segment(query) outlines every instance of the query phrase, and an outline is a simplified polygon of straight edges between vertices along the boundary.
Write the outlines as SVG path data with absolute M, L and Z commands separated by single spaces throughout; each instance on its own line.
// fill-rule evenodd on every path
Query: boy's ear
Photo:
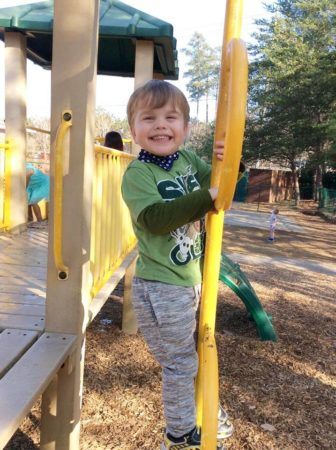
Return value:
M 133 139 L 134 142 L 137 143 L 136 140 L 136 135 L 134 129 L 135 128 L 130 128 L 131 135 Z

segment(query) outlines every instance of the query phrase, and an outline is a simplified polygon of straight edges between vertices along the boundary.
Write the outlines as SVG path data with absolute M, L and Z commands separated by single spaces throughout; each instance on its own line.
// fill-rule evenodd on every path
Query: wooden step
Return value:
M 45 305 L 46 300 L 45 299 L 45 293 L 43 296 L 34 294 L 22 294 L 14 293 L 16 294 L 10 293 L 0 293 L 0 303 L 22 304 L 41 305 Z
M 17 315 L 32 316 L 41 316 L 41 317 L 45 316 L 45 306 L 43 305 L 25 305 L 6 303 L 0 303 L 0 313 L 5 314 Z
M 10 328 L 28 330 L 39 331 L 43 331 L 45 326 L 45 322 L 44 317 L 38 316 L 32 316 L 16 315 L 6 314 L 0 313 L 0 330 L 5 330 L 3 329 Z
M 21 423 L 24 418 L 29 412 L 37 399 L 44 391 L 58 371 L 61 366 L 74 349 L 76 340 L 76 336 L 67 334 L 55 333 L 46 333 L 41 336 L 4 376 L 0 381 L 0 448 L 4 447 Z
M 34 331 L 27 330 L 5 329 L 0 335 L 0 379 L 25 352 L 34 342 L 38 338 L 38 333 Z

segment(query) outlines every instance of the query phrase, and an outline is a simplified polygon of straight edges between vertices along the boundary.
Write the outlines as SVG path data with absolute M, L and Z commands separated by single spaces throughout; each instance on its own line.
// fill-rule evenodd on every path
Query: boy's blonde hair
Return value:
M 189 118 L 190 108 L 187 99 L 180 89 L 173 85 L 163 80 L 151 80 L 146 83 L 135 90 L 128 101 L 127 112 L 128 122 L 131 128 L 133 127 L 135 113 L 139 106 L 151 109 L 161 108 L 170 101 L 173 103 L 174 107 L 178 107 L 183 114 L 185 125 L 189 124 L 190 116 Z

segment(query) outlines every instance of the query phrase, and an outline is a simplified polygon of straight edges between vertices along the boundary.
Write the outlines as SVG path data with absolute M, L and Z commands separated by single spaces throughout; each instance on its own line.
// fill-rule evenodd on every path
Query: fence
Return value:
M 336 215 L 336 189 L 334 189 L 320 188 L 318 192 L 318 197 L 319 209 L 323 211 L 323 212 L 331 215 L 334 216 Z
M 123 152 L 96 145 L 95 149 L 96 169 L 95 174 L 93 196 L 92 228 L 91 235 L 91 270 L 93 278 L 92 296 L 94 296 L 105 283 L 121 263 L 125 257 L 136 245 L 136 239 L 132 227 L 130 216 L 127 207 L 122 198 L 120 189 L 122 177 L 128 165 L 135 157 Z

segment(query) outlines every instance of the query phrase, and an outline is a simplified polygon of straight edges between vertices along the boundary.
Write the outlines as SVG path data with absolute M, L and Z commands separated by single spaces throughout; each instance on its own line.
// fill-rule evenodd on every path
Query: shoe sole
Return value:
M 232 436 L 234 431 L 234 427 L 229 418 L 227 414 L 224 414 L 218 421 L 218 430 L 217 439 L 221 441 L 229 438 Z M 221 432 L 220 430 L 221 428 L 225 429 Z
M 164 443 L 161 443 L 160 450 L 167 450 L 167 448 Z M 217 450 L 225 450 L 224 447 L 218 447 Z M 201 449 L 201 447 L 198 448 Z
M 232 424 L 231 427 L 227 427 L 226 431 L 222 433 L 218 433 L 217 435 L 217 439 L 221 441 L 229 438 L 233 435 L 234 431 L 234 428 Z
M 217 445 L 216 450 L 226 450 L 226 449 L 223 443 L 217 443 Z M 166 446 L 164 446 L 166 445 L 162 443 L 160 446 L 160 450 L 167 450 Z

